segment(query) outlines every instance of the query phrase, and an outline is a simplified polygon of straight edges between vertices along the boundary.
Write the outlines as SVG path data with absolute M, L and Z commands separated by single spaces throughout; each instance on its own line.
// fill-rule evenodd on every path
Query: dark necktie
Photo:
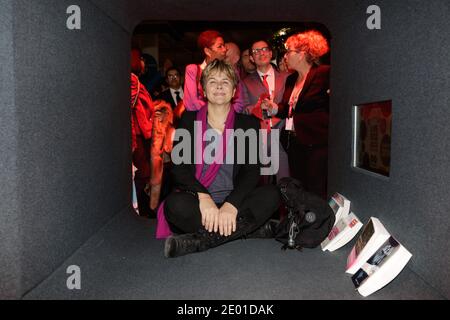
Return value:
M 182 99 L 180 95 L 180 92 L 178 91 L 175 92 L 176 96 L 176 103 L 179 104 Z

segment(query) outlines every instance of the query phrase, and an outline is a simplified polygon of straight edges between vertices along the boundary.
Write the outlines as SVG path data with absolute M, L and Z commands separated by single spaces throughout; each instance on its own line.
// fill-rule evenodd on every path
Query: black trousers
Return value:
M 170 194 L 165 203 L 165 215 L 173 232 L 178 233 L 194 233 L 202 228 L 201 214 L 199 206 L 199 201 L 196 195 L 186 192 L 175 192 Z M 243 202 L 242 207 L 238 208 L 238 214 L 246 210 L 250 210 L 256 220 L 255 230 L 261 226 L 270 219 L 273 213 L 279 208 L 280 202 L 280 194 L 277 188 L 272 185 L 267 185 L 254 189 Z

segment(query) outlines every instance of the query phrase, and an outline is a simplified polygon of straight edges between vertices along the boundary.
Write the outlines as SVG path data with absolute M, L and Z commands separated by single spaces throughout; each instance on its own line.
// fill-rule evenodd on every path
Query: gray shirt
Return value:
M 232 191 L 234 189 L 233 178 L 234 164 L 230 163 L 225 163 L 221 165 L 221 166 L 215 179 L 208 189 L 214 202 L 217 204 L 222 204 Z M 217 145 L 219 139 L 215 139 L 212 141 L 207 141 L 206 146 L 208 146 L 212 143 Z M 202 172 L 203 177 L 209 167 L 209 165 L 205 163 Z M 208 123 L 208 129 L 211 129 L 210 125 Z

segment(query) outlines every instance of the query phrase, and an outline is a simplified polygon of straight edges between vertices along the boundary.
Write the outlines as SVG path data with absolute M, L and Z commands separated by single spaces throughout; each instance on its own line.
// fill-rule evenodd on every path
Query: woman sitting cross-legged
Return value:
M 216 60 L 207 66 L 202 74 L 201 82 L 208 102 L 206 106 L 198 111 L 186 111 L 181 119 L 176 136 L 183 137 L 174 147 L 172 158 L 175 164 L 172 173 L 176 191 L 167 197 L 164 208 L 164 215 L 168 222 L 172 231 L 178 234 L 170 236 L 165 242 L 165 256 L 169 258 L 206 250 L 242 237 L 268 238 L 273 237 L 275 223 L 268 220 L 280 205 L 280 193 L 274 185 L 258 186 L 260 180 L 259 139 L 259 123 L 257 119 L 250 116 L 236 113 L 232 105 L 232 100 L 236 90 L 237 80 L 233 67 L 222 61 Z M 249 138 L 242 138 L 244 132 Z M 181 157 L 181 164 L 176 164 Z

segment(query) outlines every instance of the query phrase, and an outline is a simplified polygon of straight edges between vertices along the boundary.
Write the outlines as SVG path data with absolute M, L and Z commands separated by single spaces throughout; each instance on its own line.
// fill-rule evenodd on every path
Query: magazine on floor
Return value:
M 391 235 L 385 228 L 379 219 L 372 217 L 369 221 L 365 226 L 354 246 L 351 251 L 347 259 L 347 263 L 346 272 L 350 274 L 356 273 L 362 266 L 378 249 Z
M 362 266 L 352 277 L 352 280 L 356 289 L 362 296 L 366 297 L 382 288 L 392 281 L 404 268 L 412 257 L 412 254 L 393 237 L 391 235 L 386 242 L 381 245 L 378 249 Z
M 347 216 L 350 212 L 350 206 L 351 202 L 344 196 L 339 193 L 336 192 L 331 198 L 329 201 L 329 204 L 335 214 L 335 225 L 342 217 Z
M 321 247 L 323 251 L 327 250 L 331 252 L 336 250 L 342 247 L 352 240 L 357 234 L 363 226 L 362 222 L 360 220 L 352 211 L 350 214 L 342 217 L 335 225 L 326 239 L 321 243 Z

